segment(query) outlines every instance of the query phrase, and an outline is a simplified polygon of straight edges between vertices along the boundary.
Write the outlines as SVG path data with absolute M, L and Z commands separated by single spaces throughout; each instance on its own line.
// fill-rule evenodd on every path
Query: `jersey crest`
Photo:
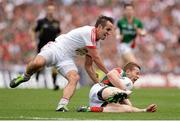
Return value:
M 88 52 L 88 50 L 84 47 L 82 48 L 80 48 L 76 49 L 76 55 L 78 55 L 82 56 L 87 54 Z

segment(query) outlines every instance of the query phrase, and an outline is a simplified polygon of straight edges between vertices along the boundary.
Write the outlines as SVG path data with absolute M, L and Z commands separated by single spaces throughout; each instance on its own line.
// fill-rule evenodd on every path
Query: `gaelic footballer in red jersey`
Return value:
M 103 62 L 99 54 L 98 50 L 97 45 L 100 40 L 105 40 L 106 37 L 111 34 L 112 30 L 114 29 L 113 20 L 111 17 L 104 16 L 100 16 L 97 20 L 95 26 L 85 26 L 72 30 L 66 34 L 62 34 L 55 39 L 55 42 L 50 42 L 43 47 L 40 53 L 27 65 L 25 74 L 24 75 L 19 76 L 11 81 L 10 85 L 11 89 L 16 87 L 23 82 L 24 82 L 28 81 L 33 74 L 42 69 L 46 66 L 55 66 L 60 73 L 68 80 L 68 83 L 64 89 L 63 96 L 60 100 L 56 109 L 56 111 L 68 111 L 67 105 L 68 105 L 70 99 L 73 95 L 75 91 L 80 76 L 79 76 L 77 67 L 74 61 L 74 59 L 77 54 L 86 56 L 85 65 L 87 72 L 94 82 L 97 84 L 98 80 L 95 75 L 96 75 L 92 65 L 92 63 L 95 63 L 99 69 L 103 71 L 107 75 L 108 71 Z

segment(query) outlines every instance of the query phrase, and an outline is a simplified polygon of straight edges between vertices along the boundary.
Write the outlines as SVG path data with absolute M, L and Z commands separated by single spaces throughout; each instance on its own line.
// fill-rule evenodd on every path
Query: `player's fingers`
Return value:
M 155 104 L 152 104 L 149 106 L 153 108 L 156 107 L 158 106 Z
M 151 112 L 155 112 L 157 109 L 157 105 L 153 104 L 151 108 Z
M 157 105 L 156 104 L 152 104 L 148 106 L 147 111 L 148 112 L 155 112 L 157 109 Z

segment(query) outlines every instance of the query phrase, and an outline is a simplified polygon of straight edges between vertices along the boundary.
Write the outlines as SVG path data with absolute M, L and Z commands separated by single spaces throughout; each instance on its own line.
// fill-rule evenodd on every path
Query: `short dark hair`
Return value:
M 125 3 L 124 6 L 124 8 L 129 7 L 129 6 L 134 8 L 134 5 L 131 3 Z
M 114 19 L 111 17 L 109 17 L 101 15 L 102 16 L 99 16 L 96 22 L 95 27 L 99 27 L 97 26 L 102 25 L 104 27 L 106 25 L 107 21 L 111 22 L 113 24 L 114 23 Z
M 140 69 L 141 71 L 141 68 L 138 64 L 133 62 L 130 62 L 126 64 L 123 69 L 125 71 L 128 69 L 132 70 L 135 66 L 136 67 Z

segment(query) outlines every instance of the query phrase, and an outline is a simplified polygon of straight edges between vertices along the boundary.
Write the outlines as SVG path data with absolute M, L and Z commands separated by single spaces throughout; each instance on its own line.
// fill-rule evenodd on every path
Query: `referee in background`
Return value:
M 44 18 L 40 19 L 36 22 L 36 24 L 33 28 L 31 33 L 33 42 L 35 39 L 36 41 L 36 37 L 38 37 L 38 41 L 39 41 L 37 45 L 37 52 L 39 53 L 42 47 L 46 44 L 51 41 L 55 41 L 55 39 L 61 32 L 60 26 L 60 22 L 54 18 L 54 13 L 56 9 L 54 5 L 47 5 L 46 12 L 46 16 Z M 57 74 L 58 73 L 56 69 L 54 68 L 52 68 L 52 77 L 54 86 L 54 90 L 58 90 L 59 88 L 60 87 L 56 84 Z M 36 76 L 37 82 L 39 77 L 40 72 L 38 72 Z

